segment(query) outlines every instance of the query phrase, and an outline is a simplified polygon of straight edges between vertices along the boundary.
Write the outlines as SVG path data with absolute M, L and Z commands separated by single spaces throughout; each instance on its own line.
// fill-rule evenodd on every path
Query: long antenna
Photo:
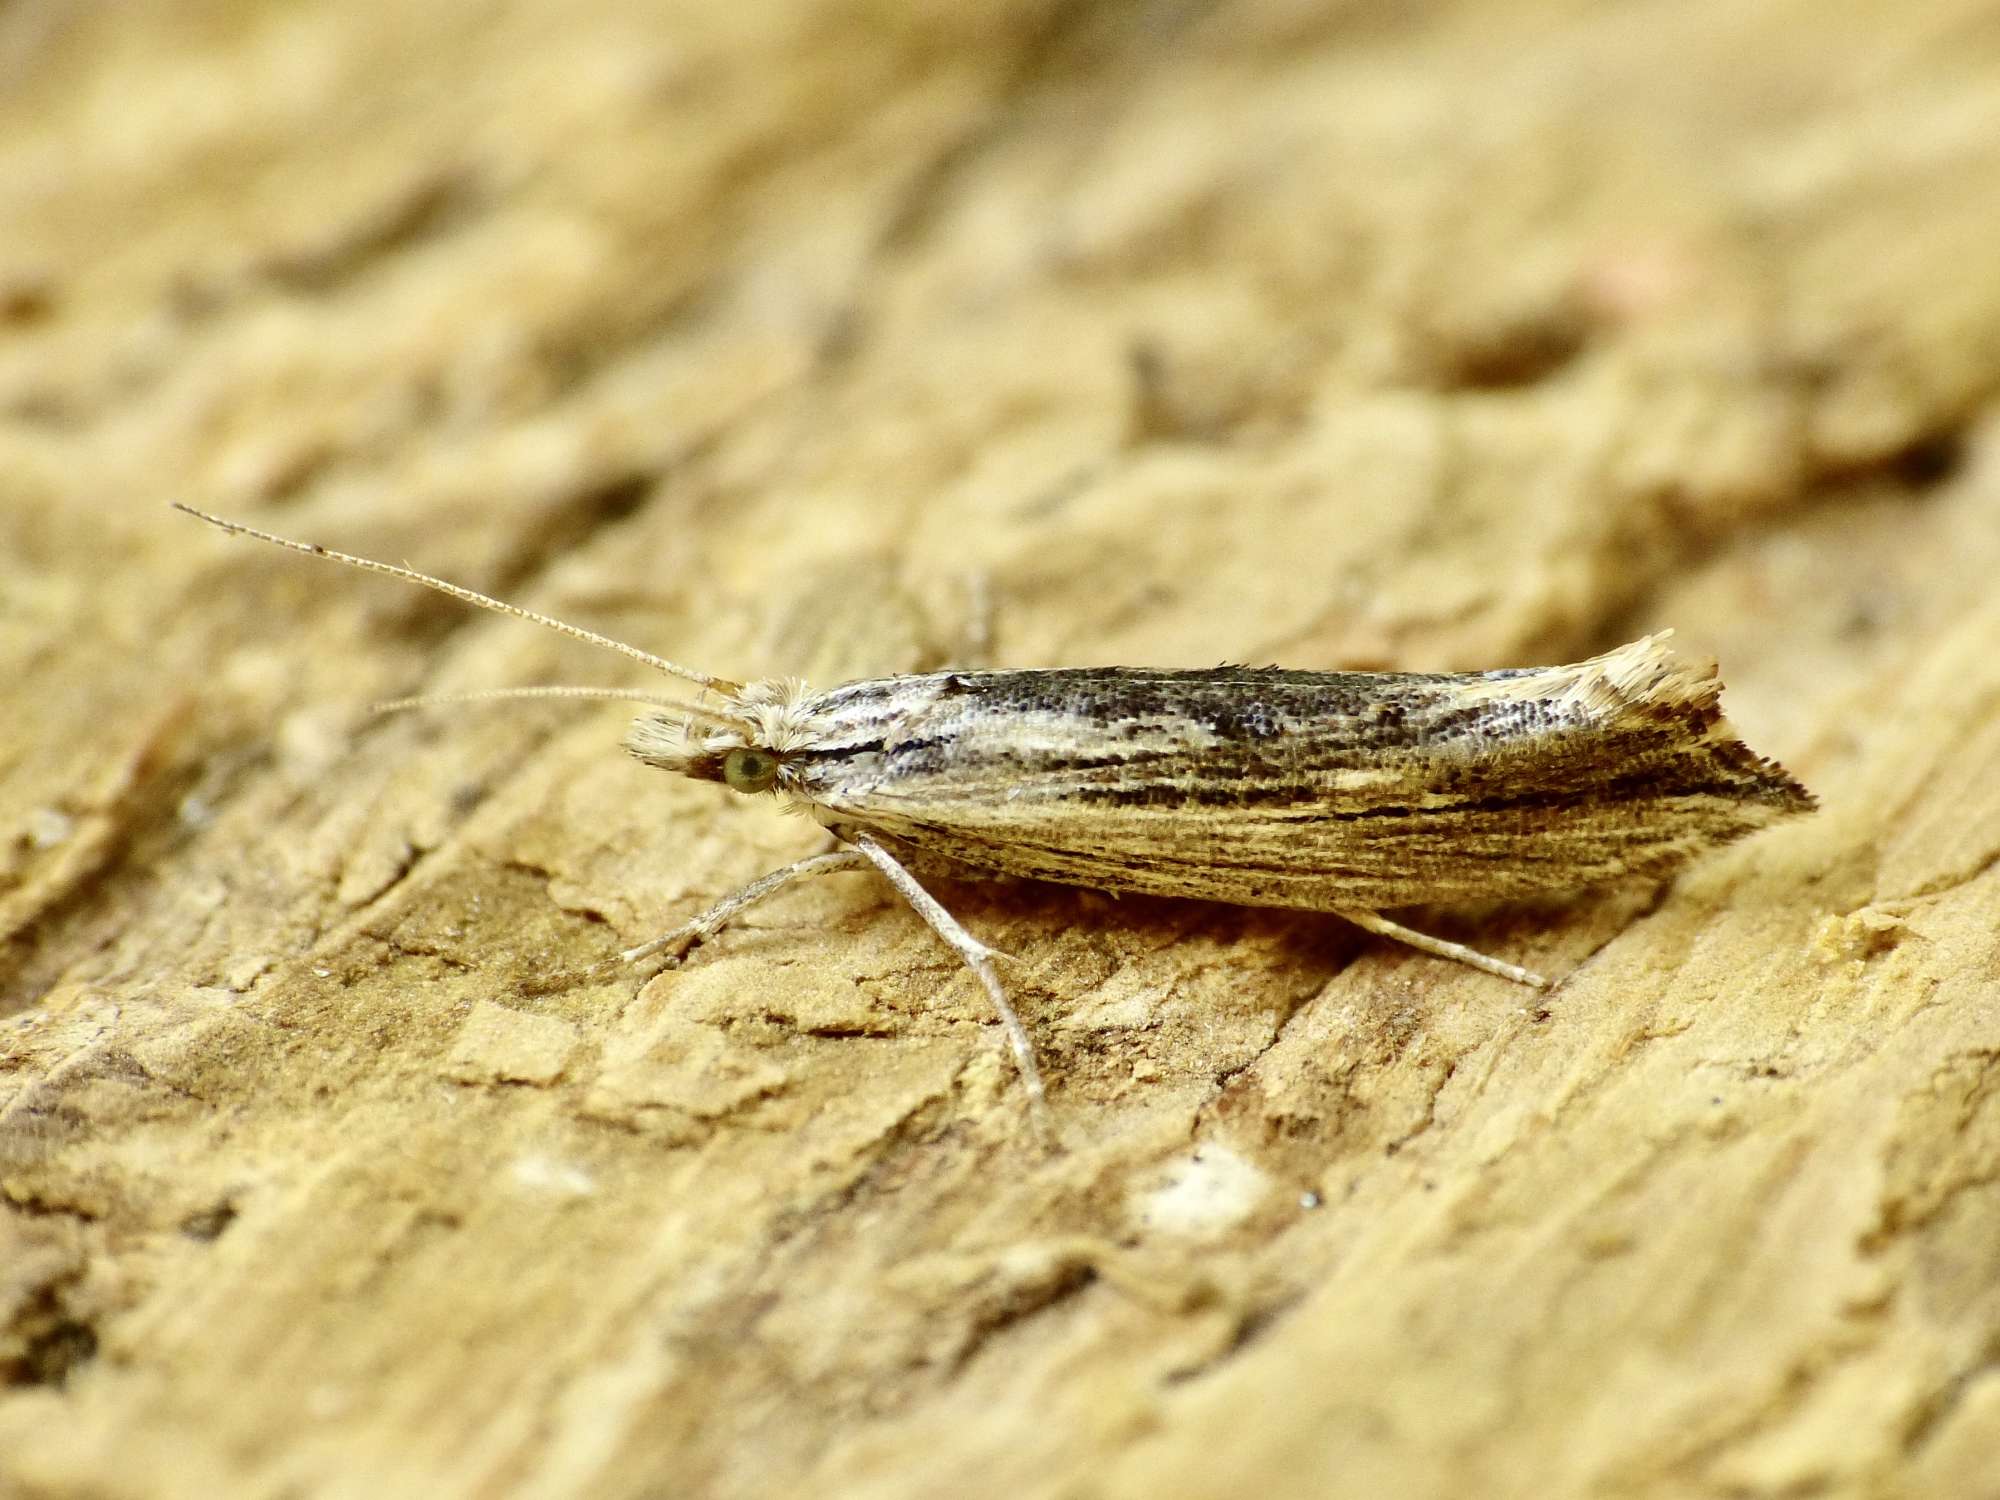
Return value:
M 637 690 L 574 685 L 508 687 L 412 696 L 370 704 L 370 711 L 380 714 L 412 709 L 518 699 L 605 700 L 644 703 L 720 727 L 741 729 L 745 721 L 724 711 Z
M 728 694 L 740 692 L 742 684 L 690 669 L 626 643 L 414 570 L 283 537 L 210 514 L 178 502 L 170 502 L 173 508 L 230 533 L 252 537 L 286 549 L 414 583 L 486 610 L 520 619 L 633 659 L 669 676 Z

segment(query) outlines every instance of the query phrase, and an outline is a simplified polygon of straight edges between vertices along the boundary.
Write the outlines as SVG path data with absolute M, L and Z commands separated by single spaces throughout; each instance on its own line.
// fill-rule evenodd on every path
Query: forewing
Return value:
M 1323 909 L 1499 898 L 1580 886 L 1624 873 L 1655 874 L 1803 804 L 1797 784 L 1751 754 L 1722 727 L 1711 678 L 1673 662 L 1652 642 L 1572 667 L 1464 675 L 1307 673 L 1249 669 L 1179 672 L 1117 670 L 945 674 L 850 685 L 826 696 L 828 728 L 811 798 L 816 814 L 838 831 L 868 830 L 929 854 L 996 871 L 1110 889 Z

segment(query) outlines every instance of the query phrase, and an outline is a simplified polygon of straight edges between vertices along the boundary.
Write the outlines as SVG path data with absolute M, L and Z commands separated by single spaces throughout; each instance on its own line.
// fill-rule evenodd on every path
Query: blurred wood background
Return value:
M 462 5 L 15 2 L 0 14 L 0 1485 L 5 1496 L 2000 1496 L 2000 268 L 2000 6 L 1951 0 L 921 3 L 858 0 Z M 1445 933 L 1569 978 L 1546 1002 L 1320 919 L 1021 887 L 947 890 L 967 924 L 1007 951 L 1070 1150 L 1036 1151 L 1007 1058 L 971 979 L 874 881 L 848 876 L 774 901 L 675 974 L 532 993 L 533 978 L 602 958 L 815 843 L 807 824 L 626 760 L 617 709 L 505 706 L 370 719 L 371 699 L 514 683 L 633 680 L 618 661 L 439 599 L 217 535 L 166 510 L 169 498 L 448 575 L 723 673 L 844 678 L 953 660 L 983 581 L 996 663 L 1466 667 L 1568 660 L 1665 624 L 1722 661 L 1738 726 L 1822 795 L 1822 812 L 1709 860 L 1667 890 L 1428 918 Z

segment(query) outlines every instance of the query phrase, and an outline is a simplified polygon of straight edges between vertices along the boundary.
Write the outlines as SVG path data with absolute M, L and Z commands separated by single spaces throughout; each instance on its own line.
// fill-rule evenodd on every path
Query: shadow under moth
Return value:
M 1630 877 L 1663 878 L 1701 853 L 1815 806 L 1812 796 L 1780 766 L 1744 746 L 1721 713 L 1716 667 L 1673 656 L 1662 632 L 1573 665 L 1454 674 L 1325 672 L 1236 667 L 1190 670 L 1112 668 L 946 671 L 854 681 L 821 692 L 789 677 L 733 682 L 416 571 L 291 540 L 179 505 L 174 507 L 224 530 L 395 578 L 615 651 L 698 690 L 687 698 L 596 688 L 517 688 L 383 705 L 387 708 L 491 698 L 618 698 L 646 703 L 624 743 L 640 761 L 749 795 L 772 794 L 812 816 L 839 845 L 771 872 L 614 962 L 672 961 L 757 901 L 806 876 L 874 868 L 977 975 L 1004 1029 L 1037 1121 L 1044 1117 L 1044 1089 L 1033 1046 L 998 977 L 996 952 L 966 930 L 921 884 L 917 875 L 1021 877 L 1103 890 L 1332 913 L 1367 930 L 1531 987 L 1548 987 L 1540 974 L 1389 921 L 1383 908 L 1525 898 Z

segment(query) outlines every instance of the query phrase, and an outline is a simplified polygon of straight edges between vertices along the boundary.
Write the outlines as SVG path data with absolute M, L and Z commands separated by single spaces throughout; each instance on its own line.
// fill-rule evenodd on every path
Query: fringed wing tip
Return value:
M 1758 766 L 1765 776 L 1768 799 L 1780 816 L 1805 815 L 1818 809 L 1819 801 L 1815 794 L 1796 779 L 1781 763 L 1768 758 L 1758 757 Z
M 1722 689 L 1718 666 L 1712 657 L 1691 658 L 1678 655 L 1667 644 L 1674 631 L 1670 629 L 1655 633 L 1578 664 L 1576 690 L 1593 699 L 1607 693 L 1620 707 L 1704 713 L 1717 709 Z
M 1812 812 L 1818 804 L 1815 796 L 1778 762 L 1760 755 L 1744 744 L 1720 709 L 1722 684 L 1714 658 L 1679 657 L 1666 644 L 1673 631 L 1666 629 L 1579 664 L 1577 690 L 1593 696 L 1606 691 L 1615 702 L 1615 714 L 1675 723 L 1741 780 L 1750 800 L 1768 810 L 1772 819 Z

